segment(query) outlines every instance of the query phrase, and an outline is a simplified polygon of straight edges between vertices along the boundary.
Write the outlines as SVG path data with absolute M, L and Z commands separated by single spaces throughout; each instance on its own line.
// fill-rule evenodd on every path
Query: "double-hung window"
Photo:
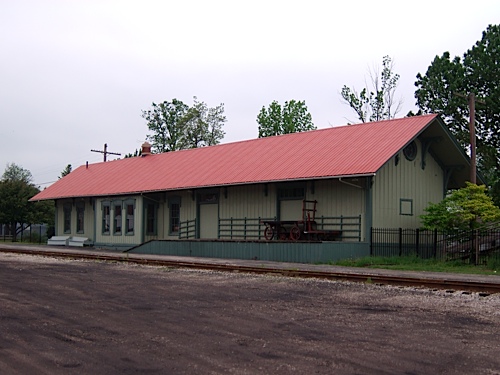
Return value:
M 113 205 L 114 228 L 113 232 L 115 236 L 116 235 L 121 235 L 122 233 L 122 203 L 121 201 L 119 202 L 114 202 Z
M 85 206 L 85 202 L 77 202 L 76 207 L 76 216 L 77 214 L 76 221 L 76 230 L 78 234 L 84 233 L 84 220 Z
M 104 202 L 102 202 L 102 234 L 106 234 L 109 235 L 110 233 L 111 219 L 111 208 L 109 200 Z
M 124 202 L 125 220 L 125 234 L 128 235 L 134 235 L 135 213 L 135 201 L 131 200 L 129 200 Z
M 63 206 L 63 229 L 64 233 L 71 233 L 71 222 L 72 204 L 70 203 L 65 203 Z
M 169 199 L 169 234 L 172 235 L 178 235 L 180 226 L 180 197 L 172 197 L 170 198 Z
M 149 235 L 156 235 L 157 233 L 157 211 L 156 204 L 154 203 L 147 203 L 146 206 L 146 234 Z

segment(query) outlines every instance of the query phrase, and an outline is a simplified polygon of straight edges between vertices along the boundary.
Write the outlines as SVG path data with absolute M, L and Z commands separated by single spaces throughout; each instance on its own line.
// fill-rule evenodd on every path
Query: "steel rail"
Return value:
M 118 255 L 72 252 L 18 249 L 8 248 L 0 248 L 0 252 L 71 259 L 96 260 L 175 268 L 183 268 L 232 272 L 263 274 L 302 278 L 314 278 L 345 281 L 383 285 L 388 285 L 437 289 L 456 291 L 476 292 L 486 295 L 500 292 L 500 283 L 493 283 L 469 280 L 453 280 L 442 278 L 408 277 L 363 273 L 339 272 L 333 272 L 317 270 L 306 270 L 282 268 L 245 266 L 228 264 L 218 264 L 207 262 L 195 262 L 160 259 L 151 259 L 125 255 Z

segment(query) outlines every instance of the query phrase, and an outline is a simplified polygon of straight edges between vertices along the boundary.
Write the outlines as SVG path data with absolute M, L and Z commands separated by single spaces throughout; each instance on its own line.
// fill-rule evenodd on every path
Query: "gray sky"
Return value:
M 260 109 L 273 101 L 304 100 L 318 128 L 342 125 L 357 119 L 339 97 L 343 85 L 361 89 L 370 70 L 380 66 L 384 55 L 391 56 L 395 64 L 394 71 L 401 75 L 397 93 L 404 101 L 400 116 L 414 108 L 415 77 L 418 72 L 425 73 L 434 57 L 447 51 L 460 57 L 477 42 L 488 25 L 500 23 L 500 1 L 493 0 L 464 1 L 460 0 L 380 1 L 255 1 L 83 0 L 0 0 L 0 173 L 12 162 L 32 171 L 35 184 L 44 187 L 56 180 L 67 164 L 78 165 L 102 161 L 102 155 L 89 150 L 102 148 L 107 142 L 109 151 L 125 154 L 138 149 L 148 133 L 141 111 L 150 108 L 151 103 L 177 98 L 192 106 L 194 95 L 212 107 L 224 103 L 226 118 L 224 143 L 258 137 L 256 118 Z

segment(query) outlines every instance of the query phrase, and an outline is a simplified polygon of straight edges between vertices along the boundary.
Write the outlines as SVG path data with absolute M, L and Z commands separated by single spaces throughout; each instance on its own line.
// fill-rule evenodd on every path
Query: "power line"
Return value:
M 102 161 L 106 162 L 107 160 L 107 156 L 108 154 L 121 156 L 121 153 L 116 153 L 107 151 L 107 143 L 105 143 L 104 146 L 104 150 L 91 150 L 91 152 L 95 152 L 102 153 L 104 156 L 104 160 Z

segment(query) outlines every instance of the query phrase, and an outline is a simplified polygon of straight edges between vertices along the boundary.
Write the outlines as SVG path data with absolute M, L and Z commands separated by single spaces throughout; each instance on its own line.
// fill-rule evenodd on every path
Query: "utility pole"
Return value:
M 476 101 L 474 92 L 470 92 L 466 97 L 468 102 L 469 110 L 469 121 L 470 143 L 470 154 L 471 162 L 470 177 L 470 181 L 472 184 L 476 184 L 476 147 L 475 124 L 475 103 Z M 480 254 L 479 241 L 478 230 L 473 228 L 472 237 L 472 242 L 474 247 L 475 253 L 475 264 L 477 265 L 479 262 L 479 252 Z M 456 96 L 465 97 L 465 95 L 459 93 L 455 93 Z M 484 104 L 484 102 L 480 101 L 479 102 Z M 476 218 L 477 223 L 478 218 Z
M 107 151 L 107 145 L 105 142 L 104 146 L 104 150 L 93 150 L 92 148 L 91 152 L 95 152 L 102 153 L 104 156 L 104 160 L 102 161 L 106 162 L 107 160 L 107 156 L 108 154 L 112 155 L 116 155 L 121 156 L 121 154 L 120 153 L 116 153 Z
M 467 96 L 461 93 L 454 93 L 454 95 L 467 99 L 469 107 L 469 121 L 470 143 L 470 156 L 471 160 L 470 181 L 471 183 L 476 184 L 477 169 L 476 154 L 476 147 L 475 124 L 475 105 L 476 101 L 481 104 L 485 104 L 485 102 L 480 100 L 476 100 L 474 92 L 470 92 Z

